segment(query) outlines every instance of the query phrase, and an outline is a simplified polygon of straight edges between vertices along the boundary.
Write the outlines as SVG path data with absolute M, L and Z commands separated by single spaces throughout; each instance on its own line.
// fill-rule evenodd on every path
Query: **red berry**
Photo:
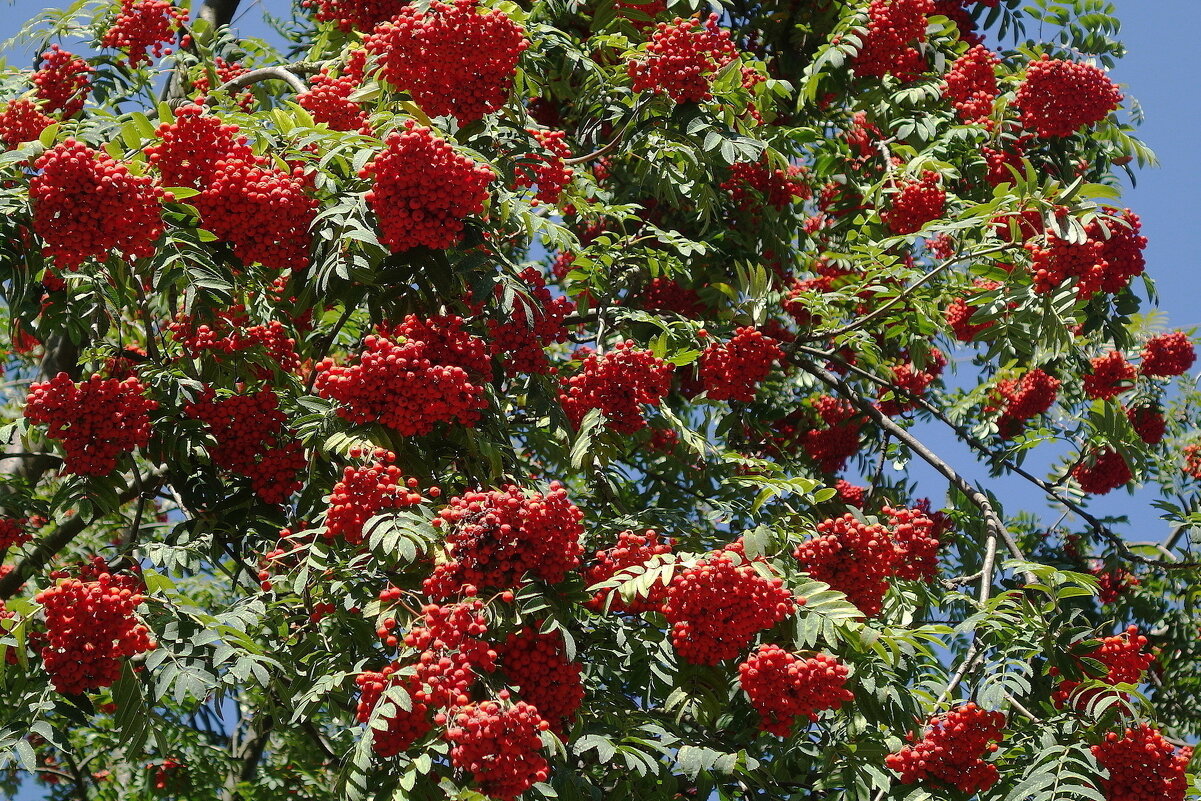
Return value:
M 127 51 L 130 66 L 135 68 L 140 64 L 149 60 L 146 50 L 150 50 L 156 59 L 170 53 L 168 46 L 176 44 L 181 30 L 187 25 L 188 11 L 176 7 L 167 0 L 122 0 L 119 14 L 101 38 L 101 46 Z
M 960 120 L 969 123 L 983 123 L 990 118 L 998 91 L 995 68 L 1000 62 L 996 55 L 983 45 L 976 45 L 955 61 L 945 77 L 945 95 L 952 103 Z
M 1102 741 L 1091 749 L 1100 766 L 1109 772 L 1109 778 L 1098 780 L 1107 801 L 1183 801 L 1189 788 L 1189 783 L 1186 771 L 1194 749 L 1187 747 L 1177 749 L 1162 736 L 1158 730 L 1145 723 L 1124 731 L 1123 735 L 1111 732 L 1106 734 Z
M 53 259 L 58 270 L 75 270 L 87 259 L 105 259 L 115 249 L 128 260 L 146 258 L 155 254 L 155 243 L 163 230 L 160 203 L 163 193 L 149 177 L 134 175 L 126 165 L 73 139 L 68 139 L 48 150 L 34 162 L 39 173 L 30 180 L 30 198 L 33 208 L 33 229 L 45 242 L 42 254 Z
M 898 192 L 892 196 L 892 204 L 890 209 L 881 213 L 881 218 L 894 234 L 910 234 L 916 232 L 929 222 L 941 217 L 946 201 L 946 194 L 940 185 L 941 177 L 937 172 L 926 170 L 918 179 L 909 179 L 898 182 Z
M 115 576 L 105 572 L 99 572 L 84 579 L 65 579 L 35 597 L 43 607 L 47 633 L 42 655 L 44 665 L 56 690 L 62 694 L 74 695 L 112 685 L 120 675 L 122 659 L 151 650 L 155 647 L 148 630 L 137 618 L 136 609 L 143 599 L 140 580 L 133 576 Z
M 868 8 L 868 25 L 862 36 L 862 45 L 854 61 L 854 68 L 857 76 L 881 78 L 889 73 L 904 81 L 912 81 L 927 68 L 926 58 L 916 46 L 925 41 L 928 18 L 935 10 L 932 0 L 872 0 Z
M 662 610 L 672 628 L 673 645 L 681 658 L 697 664 L 713 664 L 736 657 L 746 648 L 757 633 L 772 627 L 792 613 L 797 602 L 779 578 L 767 578 L 744 559 L 740 559 L 728 549 L 707 555 L 693 566 L 676 574 L 669 585 Z
M 1137 374 L 1134 366 L 1127 362 L 1119 351 L 1111 351 L 1105 355 L 1093 358 L 1091 362 L 1092 371 L 1083 377 L 1083 389 L 1090 398 L 1104 399 L 1108 400 L 1130 389 Z
M 727 400 L 748 403 L 753 401 L 759 384 L 769 375 L 774 364 L 784 358 L 784 353 L 774 339 L 751 327 L 739 327 L 728 342 L 710 344 L 702 353 L 699 360 L 699 377 L 708 397 L 714 400 Z
M 433 598 L 447 598 L 459 592 L 465 583 L 482 588 L 509 589 L 518 587 L 528 573 L 550 584 L 561 583 L 580 563 L 583 514 L 568 500 L 566 491 L 555 481 L 546 494 L 527 494 L 514 485 L 487 492 L 470 492 L 452 499 L 434 520 L 445 532 L 449 561 L 439 564 L 424 584 L 425 591 Z
M 1129 466 L 1123 455 L 1112 449 L 1107 447 L 1102 449 L 1092 451 L 1083 462 L 1073 469 L 1072 474 L 1084 492 L 1092 494 L 1106 494 L 1116 488 L 1124 485 L 1131 481 L 1133 477 Z
M 535 707 L 520 701 L 510 706 L 491 701 L 458 707 L 444 737 L 452 744 L 450 756 L 452 766 L 470 773 L 474 782 L 485 794 L 501 801 L 511 801 L 534 784 L 546 780 L 549 775 L 549 764 L 541 752 L 542 745 L 539 732 L 546 730 L 548 725 Z
M 588 411 L 594 408 L 602 410 L 609 429 L 620 434 L 633 434 L 647 426 L 641 406 L 649 405 L 657 406 L 669 390 L 672 365 L 654 356 L 650 351 L 637 349 L 630 340 L 618 344 L 605 355 L 590 355 L 585 358 L 580 373 L 562 381 L 559 399 L 574 427 L 579 427 Z

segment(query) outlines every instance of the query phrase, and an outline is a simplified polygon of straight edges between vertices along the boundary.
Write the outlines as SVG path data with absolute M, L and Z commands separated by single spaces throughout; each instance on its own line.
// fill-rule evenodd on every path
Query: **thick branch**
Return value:
M 296 75 L 284 67 L 275 67 L 265 67 L 249 71 L 218 86 L 216 91 L 233 92 L 264 80 L 278 80 L 286 82 L 297 94 L 309 91 L 307 85 Z
M 276 722 L 273 717 L 264 715 L 257 718 L 252 722 L 246 739 L 239 744 L 235 738 L 230 745 L 237 750 L 232 756 L 238 763 L 228 777 L 222 796 L 223 801 L 233 801 L 242 797 L 237 790 L 238 784 L 251 781 L 254 777 Z
M 90 525 L 95 521 L 96 517 L 86 520 L 79 514 L 65 521 L 54 530 L 41 537 L 32 551 L 21 561 L 16 564 L 13 570 L 0 579 L 0 600 L 11 598 L 28 579 L 39 572 L 59 553 L 64 549 Z M 121 505 L 131 502 L 141 494 L 141 486 L 131 481 L 129 486 L 117 497 Z M 147 483 L 153 483 L 157 487 L 163 475 L 160 471 L 147 477 Z

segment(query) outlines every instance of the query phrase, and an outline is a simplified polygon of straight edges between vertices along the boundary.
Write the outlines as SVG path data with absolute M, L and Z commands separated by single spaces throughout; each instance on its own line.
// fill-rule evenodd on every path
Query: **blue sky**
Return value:
M 1112 73 L 1142 105 L 1147 118 L 1139 134 L 1158 154 L 1162 167 L 1140 172 L 1137 187 L 1127 188 L 1124 203 L 1142 216 L 1143 232 L 1148 238 L 1148 270 L 1156 280 L 1162 308 L 1173 328 L 1201 327 L 1201 226 L 1197 218 L 1197 197 L 1201 192 L 1201 148 L 1196 144 L 1201 126 L 1201 95 L 1196 76 L 1201 74 L 1201 50 L 1196 43 L 1196 32 L 1201 29 L 1201 3 L 1194 0 L 1117 0 L 1118 13 L 1124 22 L 1121 38 L 1127 43 L 1129 54 Z M 1150 493 L 1139 493 L 1132 497 L 1117 491 L 1093 507 L 1100 513 L 1129 514 L 1140 539 L 1160 539 L 1166 528 L 1149 507 Z M 47 5 L 45 0 L 21 0 L 0 5 L 0 40 L 12 35 L 23 21 Z M 1039 507 L 1042 499 L 1019 480 L 1002 480 L 991 485 L 1008 510 Z M 915 474 L 935 499 L 945 483 L 919 466 Z M 964 452 L 948 439 L 936 436 L 931 442 L 952 458 Z M 257 7 L 243 16 L 246 34 L 260 32 Z M 14 801 L 33 801 L 43 796 L 32 787 Z M 282 1 L 263 4 L 280 14 L 285 10 Z M 969 476 L 983 477 L 983 470 L 964 469 Z

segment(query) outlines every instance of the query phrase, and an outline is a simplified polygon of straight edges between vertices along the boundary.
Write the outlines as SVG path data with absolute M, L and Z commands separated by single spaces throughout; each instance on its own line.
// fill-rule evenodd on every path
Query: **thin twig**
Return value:
M 963 261 L 999 253 L 1014 247 L 1010 242 L 983 250 L 955 255 L 943 261 L 900 292 L 890 300 L 868 314 L 838 328 L 826 331 L 818 331 L 797 339 L 797 343 L 811 342 L 839 336 L 860 328 L 885 314 L 894 307 L 908 298 L 918 289 L 952 266 Z

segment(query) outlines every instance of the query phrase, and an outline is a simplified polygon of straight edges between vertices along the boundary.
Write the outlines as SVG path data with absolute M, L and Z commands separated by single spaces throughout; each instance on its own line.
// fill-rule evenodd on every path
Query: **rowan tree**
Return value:
M 1201 452 L 1192 336 L 1157 318 L 1138 215 L 1120 200 L 1127 173 L 1155 160 L 1134 134 L 1137 106 L 1106 72 L 1124 51 L 1106 0 L 734 0 L 713 9 L 690 1 L 309 0 L 270 7 L 271 41 L 238 35 L 238 1 L 98 0 L 38 14 L 15 39 L 37 57 L 0 75 L 0 280 L 5 398 L 0 488 L 0 780 L 8 791 L 34 777 L 54 799 L 837 799 L 1182 800 L 1188 792 L 1201 664 L 1196 616 Z M 1127 493 L 1163 518 L 1157 531 L 1097 509 L 1107 493 Z

